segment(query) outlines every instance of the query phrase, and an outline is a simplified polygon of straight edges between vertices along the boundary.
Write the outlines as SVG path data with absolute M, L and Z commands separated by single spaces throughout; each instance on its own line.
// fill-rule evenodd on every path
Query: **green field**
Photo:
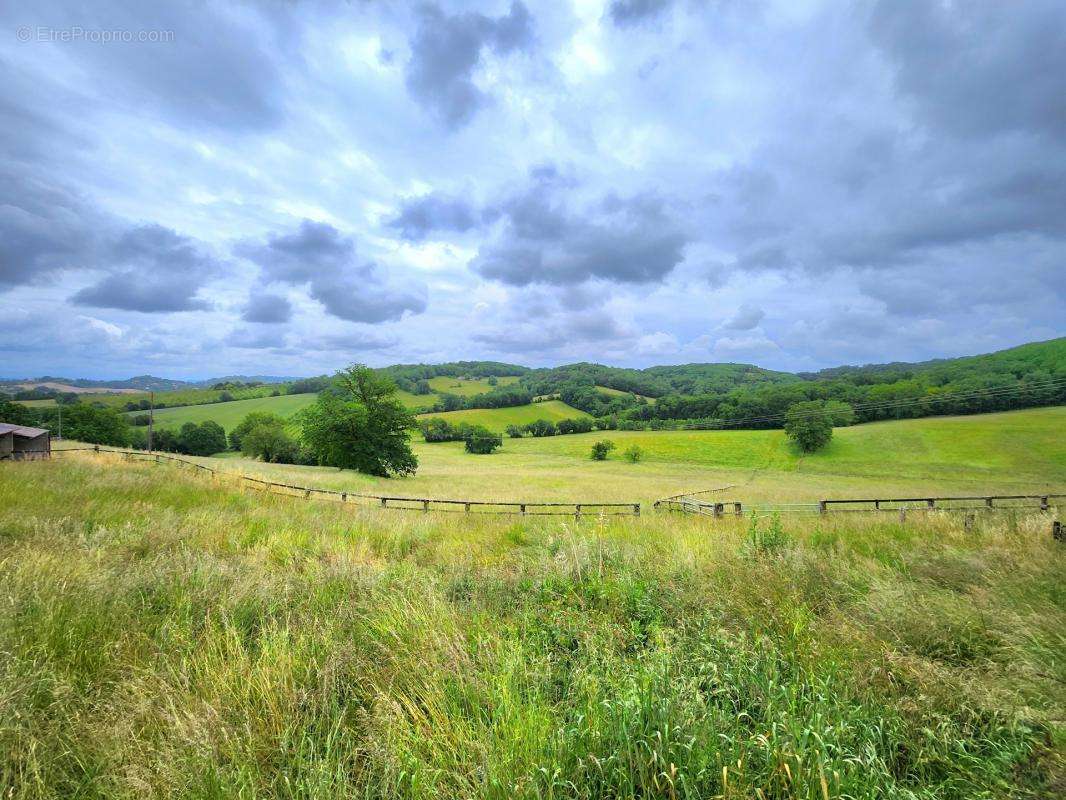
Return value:
M 284 395 L 287 384 L 277 384 L 238 389 L 222 390 L 191 388 L 155 393 L 155 401 L 157 409 L 161 407 L 181 407 L 190 405 L 215 403 L 224 392 L 228 392 L 236 401 L 260 398 L 269 398 L 276 390 Z M 148 392 L 137 393 L 95 394 L 88 396 L 83 396 L 83 400 L 106 405 L 113 408 L 124 410 L 130 402 L 137 403 L 149 400 L 150 396 Z
M 492 391 L 494 387 L 489 384 L 487 378 L 468 379 L 443 376 L 439 376 L 429 379 L 428 383 L 435 393 L 447 393 L 465 397 L 470 397 Z M 519 378 L 515 376 L 502 376 L 497 378 L 497 386 L 507 386 L 518 382 Z
M 632 397 L 630 396 L 643 397 L 648 403 L 653 404 L 656 402 L 656 398 L 650 397 L 645 397 L 636 393 L 619 390 L 608 387 L 597 385 L 596 390 L 601 393 L 612 397 L 617 396 Z
M 720 497 L 752 504 L 811 503 L 826 497 L 1014 494 L 1040 492 L 1066 492 L 1066 406 L 984 415 L 883 422 L 837 430 L 825 451 L 808 456 L 798 453 L 781 431 L 609 431 L 541 438 L 504 439 L 502 449 L 489 456 L 466 454 L 461 442 L 426 444 L 417 434 L 411 442 L 421 464 L 415 477 L 384 479 L 328 468 L 265 464 L 241 458 L 227 459 L 225 468 L 296 484 L 395 495 L 479 500 L 648 502 L 680 492 L 726 487 Z M 588 457 L 592 442 L 607 438 L 618 445 L 608 461 L 595 463 Z M 635 465 L 624 460 L 619 453 L 635 443 L 643 450 L 644 459 Z
M 48 399 L 26 400 L 15 401 L 28 407 L 40 408 L 43 407 L 51 407 L 56 405 L 56 400 L 53 398 L 46 398 Z
M 470 409 L 421 415 L 425 417 L 439 417 L 455 424 L 464 423 L 481 425 L 498 432 L 503 432 L 507 425 L 523 425 L 541 419 L 556 422 L 561 419 L 573 419 L 585 417 L 589 415 L 558 400 L 552 400 L 520 406 L 492 409 Z
M 712 520 L 651 512 L 637 518 L 501 517 L 395 511 L 260 493 L 176 467 L 81 453 L 38 462 L 0 464 L 0 796 L 14 800 L 61 797 L 154 798 L 575 798 L 896 798 L 910 800 L 1057 797 L 1066 777 L 1066 597 L 1063 592 L 1066 547 L 1051 540 L 1048 515 L 981 515 L 971 530 L 956 516 L 844 515 Z M 900 442 L 907 452 L 857 455 L 845 446 L 838 463 L 863 468 L 894 460 L 905 474 L 915 452 L 993 482 L 1018 481 L 1026 442 L 994 477 L 972 448 L 942 445 L 948 430 L 979 445 L 990 424 L 1007 424 L 1040 449 L 1063 420 L 1062 409 L 996 418 L 930 421 L 934 432 L 895 422 L 856 442 Z M 519 470 L 536 483 L 554 470 L 602 488 L 625 472 L 665 481 L 679 461 L 578 463 L 561 440 L 520 440 L 509 455 L 465 456 L 449 445 L 420 446 L 431 473 L 449 462 L 488 485 L 499 470 Z M 659 459 L 710 449 L 731 464 L 742 462 L 742 437 L 708 434 L 689 442 L 650 433 L 643 440 Z M 777 455 L 773 483 L 805 480 L 805 460 Z M 306 470 L 305 477 L 344 477 L 335 470 Z M 1062 442 L 1049 461 L 1062 476 Z M 747 437 L 770 448 L 766 433 Z
M 313 393 L 286 395 L 220 403 L 212 403 L 155 410 L 155 423 L 160 429 L 177 430 L 187 422 L 199 423 L 208 420 L 215 421 L 228 432 L 242 421 L 247 414 L 254 411 L 270 412 L 283 417 L 289 417 L 314 402 L 317 395 Z M 146 412 L 129 412 L 132 414 L 142 414 Z

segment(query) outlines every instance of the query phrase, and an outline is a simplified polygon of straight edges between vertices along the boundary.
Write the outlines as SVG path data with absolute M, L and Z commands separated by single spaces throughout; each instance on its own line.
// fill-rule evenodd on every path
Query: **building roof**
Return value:
M 26 426 L 22 426 L 6 423 L 0 423 L 0 435 L 8 433 L 12 433 L 16 436 L 28 438 L 34 438 L 49 433 L 49 430 Z

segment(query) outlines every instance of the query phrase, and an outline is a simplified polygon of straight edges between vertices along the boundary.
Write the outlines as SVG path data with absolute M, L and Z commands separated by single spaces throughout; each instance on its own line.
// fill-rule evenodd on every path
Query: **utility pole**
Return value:
M 148 445 L 148 452 L 152 452 L 153 448 L 153 434 L 154 412 L 154 391 L 150 391 L 150 413 L 148 431 L 148 437 L 147 441 Z

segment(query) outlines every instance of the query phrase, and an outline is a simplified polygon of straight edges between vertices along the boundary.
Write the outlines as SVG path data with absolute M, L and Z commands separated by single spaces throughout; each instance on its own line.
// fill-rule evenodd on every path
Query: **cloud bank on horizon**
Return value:
M 8 3 L 0 11 L 0 143 L 0 374 L 96 377 L 152 372 L 183 378 L 230 373 L 311 374 L 360 360 L 372 364 L 481 358 L 538 365 L 583 360 L 635 366 L 700 361 L 743 361 L 786 370 L 986 352 L 1064 334 L 1066 301 L 1066 8 L 1059 0 L 1021 2 L 634 0 L 540 4 L 518 0 L 453 3 L 125 3 Z

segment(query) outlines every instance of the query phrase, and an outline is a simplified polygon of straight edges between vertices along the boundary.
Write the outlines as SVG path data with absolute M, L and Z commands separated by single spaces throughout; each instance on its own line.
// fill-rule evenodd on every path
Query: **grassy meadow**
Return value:
M 487 378 L 476 378 L 472 379 L 444 376 L 437 376 L 427 381 L 436 394 L 445 393 L 466 397 L 470 397 L 489 392 L 496 388 L 489 384 Z M 498 387 L 508 386 L 518 382 L 519 378 L 515 376 L 501 376 L 496 378 Z
M 606 431 L 542 438 L 504 439 L 502 449 L 491 455 L 466 454 L 462 442 L 426 444 L 416 434 L 411 442 L 421 464 L 416 475 L 408 478 L 384 479 L 332 468 L 266 464 L 229 454 L 221 464 L 217 458 L 200 460 L 229 470 L 287 483 L 342 490 L 449 499 L 524 501 L 650 502 L 675 493 L 725 487 L 719 497 L 761 505 L 812 503 L 824 497 L 1019 494 L 1066 491 L 1066 406 L 994 414 L 871 423 L 837 430 L 825 451 L 804 455 L 779 431 Z M 595 462 L 588 457 L 593 441 L 608 439 L 617 444 L 607 461 Z M 621 452 L 635 443 L 643 452 L 643 460 L 634 464 L 623 459 Z M 463 411 L 442 415 L 447 418 L 475 413 Z
M 541 419 L 555 422 L 561 419 L 573 419 L 585 417 L 589 415 L 558 400 L 551 400 L 519 406 L 491 409 L 470 409 L 421 415 L 425 417 L 433 416 L 442 418 L 453 424 L 465 423 L 482 425 L 497 432 L 503 432 L 508 425 L 523 425 Z
M 71 454 L 48 462 L 0 463 L 0 796 L 17 800 L 50 797 L 165 798 L 648 798 L 1030 798 L 1060 796 L 1066 782 L 1066 636 L 1065 547 L 1050 540 L 1048 516 L 987 515 L 969 532 L 951 515 L 920 516 L 901 526 L 892 515 L 708 520 L 656 514 L 612 521 L 421 514 L 261 495 L 166 466 Z
M 177 430 L 187 422 L 199 423 L 209 420 L 215 421 L 228 432 L 238 425 L 249 412 L 270 412 L 283 417 L 289 417 L 314 402 L 317 395 L 313 393 L 304 394 L 269 396 L 252 399 L 159 409 L 154 412 L 155 424 L 161 429 Z M 144 411 L 131 413 L 144 414 Z

